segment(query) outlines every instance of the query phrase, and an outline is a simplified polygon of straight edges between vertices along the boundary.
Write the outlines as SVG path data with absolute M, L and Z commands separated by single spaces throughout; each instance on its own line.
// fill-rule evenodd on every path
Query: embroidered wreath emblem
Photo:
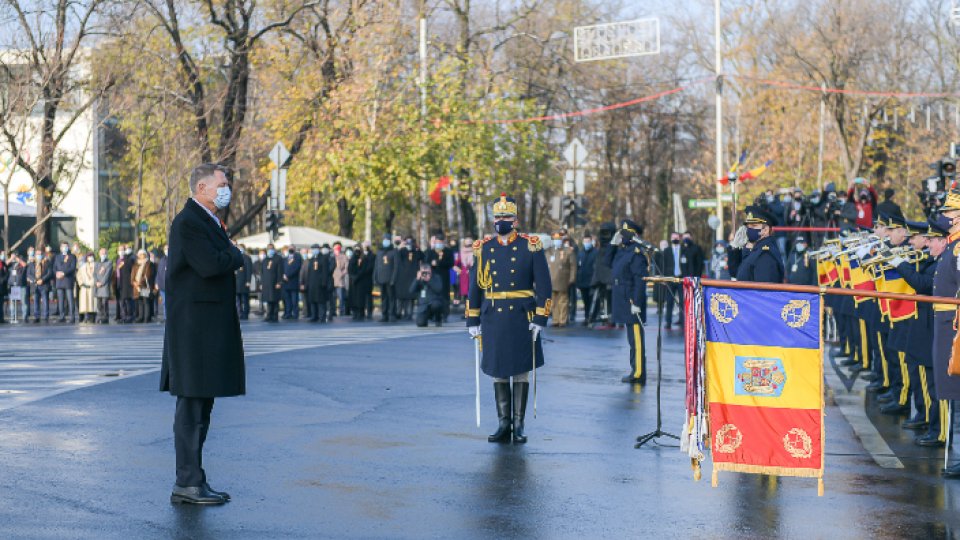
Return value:
M 789 454 L 795 458 L 809 458 L 812 454 L 812 440 L 808 434 L 802 429 L 798 428 L 792 428 L 783 438 L 783 443 L 784 447 Z
M 742 445 L 742 434 L 738 428 L 732 424 L 725 424 L 715 433 L 715 450 L 720 453 L 732 453 Z

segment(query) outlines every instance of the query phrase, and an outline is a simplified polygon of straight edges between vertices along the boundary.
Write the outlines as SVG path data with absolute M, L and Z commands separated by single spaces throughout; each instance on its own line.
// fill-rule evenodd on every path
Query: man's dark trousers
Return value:
M 214 402 L 214 398 L 198 398 L 178 396 L 175 413 L 174 432 L 175 439 L 177 484 L 182 487 L 199 487 L 207 480 L 202 466 L 202 451 L 209 427 L 211 413 Z

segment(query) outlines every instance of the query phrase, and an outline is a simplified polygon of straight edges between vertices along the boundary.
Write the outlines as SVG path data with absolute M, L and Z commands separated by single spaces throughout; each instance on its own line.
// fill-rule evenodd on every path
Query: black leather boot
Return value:
M 527 438 L 524 434 L 524 419 L 527 402 L 529 387 L 529 382 L 515 382 L 513 385 L 513 401 L 514 405 L 513 424 L 513 442 L 516 444 L 522 444 L 527 442 Z
M 488 442 L 509 442 L 511 431 L 511 394 L 509 382 L 494 382 L 495 398 L 499 423 L 497 431 L 488 437 Z

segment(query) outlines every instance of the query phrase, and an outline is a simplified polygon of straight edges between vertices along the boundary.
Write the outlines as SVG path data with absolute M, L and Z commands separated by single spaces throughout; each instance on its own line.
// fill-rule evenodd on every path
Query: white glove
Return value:
M 736 232 L 730 244 L 733 248 L 741 249 L 746 245 L 748 241 L 746 229 L 746 226 L 741 225 Z
M 536 341 L 543 329 L 543 327 L 534 323 L 529 323 L 529 329 L 532 333 L 532 337 L 533 341 Z
M 636 315 L 641 313 L 643 309 L 639 306 L 632 304 L 631 305 L 631 314 L 632 314 Z
M 468 331 L 471 337 L 471 338 L 475 338 L 481 335 L 481 327 L 482 326 L 478 325 L 476 326 L 472 326 L 468 327 Z
M 866 257 L 870 254 L 871 248 L 870 246 L 860 247 L 856 252 L 856 255 L 858 259 L 862 259 Z
M 898 256 L 890 260 L 890 264 L 895 268 L 899 266 L 901 264 L 907 262 L 904 258 Z
M 611 240 L 611 245 L 615 246 L 619 246 L 620 245 L 622 241 L 621 230 L 618 230 L 614 235 Z

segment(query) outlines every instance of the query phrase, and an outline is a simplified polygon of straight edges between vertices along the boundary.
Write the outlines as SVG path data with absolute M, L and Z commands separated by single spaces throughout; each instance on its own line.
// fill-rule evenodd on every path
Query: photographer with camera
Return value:
M 871 229 L 875 220 L 878 196 L 873 187 L 868 184 L 864 178 L 858 177 L 850 184 L 847 194 L 848 204 L 853 204 L 856 213 L 855 218 L 855 224 L 864 229 Z M 849 210 L 843 213 L 846 218 Z
M 433 273 L 430 265 L 426 263 L 421 263 L 416 278 L 410 285 L 410 295 L 418 298 L 415 320 L 417 327 L 426 327 L 432 318 L 435 322 L 436 327 L 441 327 L 446 300 L 444 283 L 439 276 Z

